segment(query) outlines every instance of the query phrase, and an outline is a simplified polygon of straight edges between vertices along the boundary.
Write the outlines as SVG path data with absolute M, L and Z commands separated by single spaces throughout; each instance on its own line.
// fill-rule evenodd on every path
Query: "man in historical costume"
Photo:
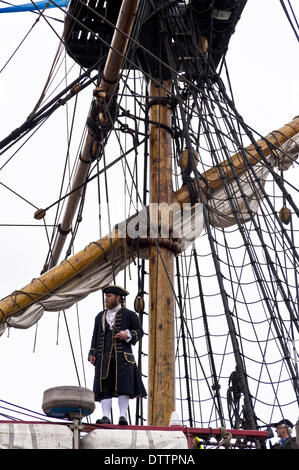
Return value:
M 123 300 L 129 293 L 121 287 L 112 285 L 103 288 L 106 309 L 102 311 L 96 316 L 90 351 L 88 358 L 91 363 L 95 366 L 95 373 L 93 389 L 95 394 L 95 400 L 101 402 L 103 413 L 102 419 L 97 420 L 97 423 L 104 424 L 111 424 L 111 419 L 112 397 L 118 397 L 118 401 L 120 413 L 119 424 L 128 425 L 126 415 L 130 398 L 143 397 L 147 395 L 138 369 L 133 355 L 132 348 L 143 335 L 143 333 L 139 319 L 136 313 L 127 309 L 123 305 Z

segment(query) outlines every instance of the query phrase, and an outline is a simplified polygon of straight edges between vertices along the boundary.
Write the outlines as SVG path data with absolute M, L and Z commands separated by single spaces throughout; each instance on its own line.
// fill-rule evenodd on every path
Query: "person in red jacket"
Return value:
M 118 397 L 118 401 L 120 413 L 119 424 L 128 425 L 126 415 L 130 398 L 143 397 L 147 396 L 132 350 L 132 345 L 135 345 L 143 335 L 143 333 L 139 319 L 136 313 L 122 306 L 123 300 L 129 293 L 121 287 L 113 285 L 102 288 L 105 295 L 105 306 L 107 307 L 96 316 L 90 349 L 88 357 L 89 361 L 95 366 L 95 374 L 93 388 L 95 395 L 95 400 L 101 402 L 103 413 L 103 417 L 96 422 L 102 424 L 111 424 L 111 419 L 112 397 Z

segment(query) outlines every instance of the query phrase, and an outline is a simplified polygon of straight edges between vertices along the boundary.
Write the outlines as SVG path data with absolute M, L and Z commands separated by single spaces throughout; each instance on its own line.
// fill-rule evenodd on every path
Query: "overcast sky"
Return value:
M 263 135 L 282 126 L 298 114 L 298 79 L 299 73 L 298 44 L 278 0 L 249 0 L 231 41 L 227 58 L 235 101 L 238 111 L 252 128 Z M 60 385 L 78 385 L 77 379 L 63 317 L 60 317 L 58 346 L 56 342 L 58 314 L 47 312 L 39 323 L 37 331 L 35 326 L 28 330 L 12 330 L 4 333 L 0 339 L 0 363 L 1 377 L 0 398 L 27 408 L 41 412 L 42 394 L 48 388 Z M 0 224 L 37 224 L 33 217 L 35 207 L 45 207 L 51 203 L 57 194 L 64 162 L 61 147 L 66 145 L 66 133 L 61 124 L 65 120 L 66 110 L 62 109 L 35 138 L 4 167 L 0 174 L 0 181 L 22 195 L 26 200 L 21 199 L 0 185 Z M 23 122 L 34 107 L 40 95 L 58 46 L 58 40 L 48 24 L 41 19 L 0 75 L 0 114 L 1 118 L 0 135 L 2 139 Z M 1 298 L 22 287 L 39 274 L 44 262 L 47 251 L 47 241 L 42 227 L 10 227 L 0 226 L 0 294 Z M 1 45 L 0 70 L 34 23 L 34 14 L 24 13 L 0 15 L 0 41 Z M 102 307 L 100 294 L 95 294 L 79 305 L 83 358 L 85 362 L 87 387 L 92 389 L 93 369 L 86 361 L 95 315 Z M 67 313 L 80 371 L 81 385 L 85 386 L 82 372 L 78 334 L 76 330 L 76 308 Z M 93 90 L 89 88 L 84 94 L 84 102 L 80 103 L 82 121 L 76 128 L 78 140 L 81 136 Z M 80 237 L 76 246 L 79 250 L 94 239 L 87 229 Z M 48 14 L 62 19 L 62 15 L 52 10 Z M 132 307 L 135 293 L 128 300 L 128 308 Z M 297 176 L 291 176 L 295 184 L 299 177 L 297 168 Z M 6 155 L 1 155 L 0 162 L 6 161 Z M 54 216 L 54 210 L 49 216 L 48 223 Z

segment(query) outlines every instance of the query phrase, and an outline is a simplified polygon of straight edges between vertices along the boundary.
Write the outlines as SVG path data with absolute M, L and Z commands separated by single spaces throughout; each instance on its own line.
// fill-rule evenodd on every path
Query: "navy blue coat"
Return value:
M 100 401 L 103 397 L 103 380 L 107 379 L 112 362 L 114 361 L 115 369 L 113 392 L 112 396 L 125 395 L 129 395 L 130 398 L 147 396 L 132 350 L 132 345 L 135 345 L 143 335 L 139 319 L 136 313 L 123 307 L 116 313 L 112 333 L 112 341 L 110 340 L 108 346 L 105 342 L 106 316 L 106 310 L 100 312 L 96 317 L 89 356 L 96 356 L 95 373 L 93 389 L 95 394 L 95 400 Z M 115 338 L 115 334 L 122 330 L 128 330 L 130 331 L 132 337 L 129 342 Z

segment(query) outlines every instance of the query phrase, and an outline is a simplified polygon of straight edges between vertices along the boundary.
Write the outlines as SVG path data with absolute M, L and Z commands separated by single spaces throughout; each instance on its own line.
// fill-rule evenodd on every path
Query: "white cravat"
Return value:
M 113 309 L 108 309 L 107 311 L 106 318 L 109 325 L 111 331 L 113 329 L 114 321 L 116 313 L 123 307 L 120 304 Z
M 115 316 L 118 311 L 123 307 L 120 304 L 113 309 L 107 309 L 106 315 L 106 319 L 109 325 L 109 329 L 112 330 L 113 328 Z M 128 343 L 132 337 L 128 329 L 126 330 L 125 330 L 128 336 L 128 337 L 126 340 Z

